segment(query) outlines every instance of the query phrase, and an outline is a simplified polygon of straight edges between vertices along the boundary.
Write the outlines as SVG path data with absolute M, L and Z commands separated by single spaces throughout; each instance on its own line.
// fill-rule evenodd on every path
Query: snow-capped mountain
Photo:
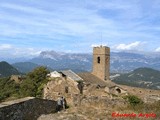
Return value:
M 69 69 L 71 69 L 76 72 L 87 71 L 91 71 L 92 61 L 91 63 L 92 59 L 92 55 L 90 54 L 85 54 L 69 53 L 60 53 L 53 51 L 44 51 L 42 52 L 41 52 L 39 56 L 30 60 L 30 62 L 32 62 L 40 65 L 44 65 L 48 67 L 50 67 L 56 70 Z
M 30 60 L 30 62 L 32 62 L 40 65 L 44 65 L 56 70 L 67 69 L 71 69 L 75 71 L 76 72 L 87 71 L 91 71 L 92 69 L 92 54 L 90 53 L 83 54 L 81 53 L 61 53 L 53 51 L 42 51 L 39 56 Z M 125 52 L 111 52 L 111 64 L 110 66 L 111 72 L 128 72 L 140 67 L 148 67 L 160 70 L 160 55 L 156 54 L 149 54 Z

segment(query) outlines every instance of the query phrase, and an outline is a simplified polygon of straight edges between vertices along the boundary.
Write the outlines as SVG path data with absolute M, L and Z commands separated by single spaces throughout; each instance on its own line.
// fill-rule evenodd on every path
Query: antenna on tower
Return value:
M 102 43 L 103 45 L 102 40 L 103 42 L 102 35 L 102 31 L 101 34 L 101 38 L 100 42 L 101 40 L 101 45 L 99 46 L 103 46 Z

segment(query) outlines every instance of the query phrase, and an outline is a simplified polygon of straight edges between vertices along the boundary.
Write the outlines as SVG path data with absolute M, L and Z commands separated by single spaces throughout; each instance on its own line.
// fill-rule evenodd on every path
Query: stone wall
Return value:
M 26 97 L 28 98 L 24 98 L 16 100 L 0 103 L 0 120 L 37 120 L 38 117 L 43 114 L 48 114 L 56 112 L 56 101 L 54 101 L 42 99 L 31 97 Z
M 66 80 L 59 78 L 58 79 L 52 80 L 49 82 L 47 84 L 44 88 L 44 92 L 43 93 L 44 99 L 52 100 L 56 100 L 60 97 L 62 96 L 66 98 L 68 104 L 72 104 L 72 94 L 79 94 L 79 90 L 77 86 L 77 82 L 72 80 L 66 79 Z M 68 87 L 68 93 L 66 93 L 65 88 L 66 87 Z
M 93 107 L 91 106 L 99 108 L 97 107 L 101 108 L 99 109 L 107 108 L 109 109 L 117 106 L 120 107 L 124 106 L 123 107 L 127 106 L 127 102 L 122 98 L 117 98 L 119 97 L 114 98 L 110 98 L 107 96 L 88 96 L 76 94 L 73 96 L 73 102 L 75 106 L 84 106 L 84 108 L 87 107 Z

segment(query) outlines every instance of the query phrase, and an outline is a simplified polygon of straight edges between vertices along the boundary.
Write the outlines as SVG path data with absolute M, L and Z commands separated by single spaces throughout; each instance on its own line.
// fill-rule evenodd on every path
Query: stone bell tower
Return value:
M 103 80 L 107 80 L 106 81 L 110 80 L 109 76 L 110 78 L 110 48 L 106 46 L 97 46 L 99 47 L 94 47 L 93 50 L 93 65 L 92 74 Z

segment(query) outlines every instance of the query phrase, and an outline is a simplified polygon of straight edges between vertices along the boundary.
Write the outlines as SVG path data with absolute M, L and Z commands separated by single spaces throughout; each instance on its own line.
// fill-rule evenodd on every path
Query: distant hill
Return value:
M 30 72 L 36 68 L 42 66 L 49 68 L 48 69 L 48 70 L 52 71 L 54 70 L 50 67 L 45 65 L 40 65 L 30 62 L 17 62 L 19 63 L 15 63 L 11 65 L 13 66 L 19 71 L 22 73 L 26 73 Z
M 143 67 L 145 68 L 140 68 L 136 69 L 133 71 L 129 73 L 116 75 L 118 77 L 113 77 L 112 79 L 115 83 L 127 85 L 132 86 L 145 88 L 156 89 L 160 89 L 160 71 L 149 68 Z
M 11 65 L 8 63 L 4 61 L 3 61 L 1 62 L 0 63 L 0 77 L 6 77 L 14 74 L 15 75 L 19 74 L 19 71 Z
M 22 73 L 26 73 L 30 72 L 35 68 L 41 66 L 31 62 L 17 62 L 19 63 L 15 63 L 11 65 L 13 66 L 19 71 Z

